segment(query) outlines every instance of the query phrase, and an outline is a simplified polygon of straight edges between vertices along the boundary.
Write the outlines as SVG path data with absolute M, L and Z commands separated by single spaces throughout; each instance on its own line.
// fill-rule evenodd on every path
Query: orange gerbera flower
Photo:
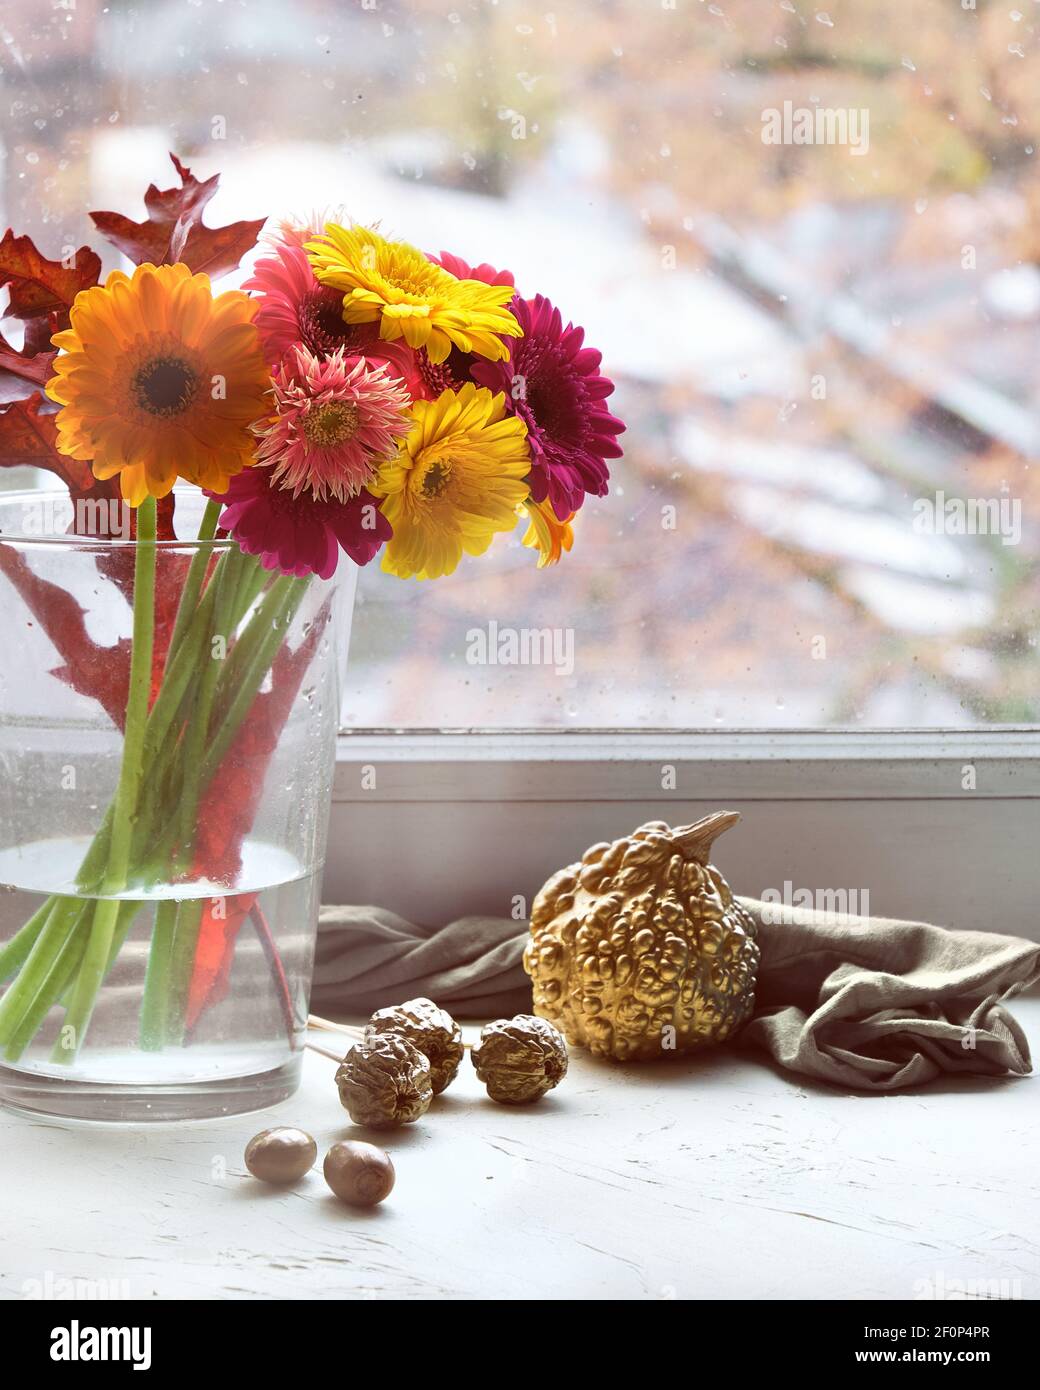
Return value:
M 537 503 L 529 498 L 518 510 L 518 515 L 529 518 L 530 524 L 522 539 L 522 545 L 539 550 L 538 569 L 553 565 L 560 561 L 563 552 L 571 550 L 573 543 L 573 529 L 571 524 L 575 514 L 571 512 L 563 522 L 556 515 L 551 502 L 547 499 Z
M 157 266 L 142 264 L 131 275 L 115 270 L 104 284 L 79 293 L 71 309 L 70 328 L 51 339 L 61 351 L 46 391 L 63 407 L 56 416 L 59 449 L 74 458 L 91 462 L 97 479 L 119 475 L 122 496 L 136 507 L 148 496 L 165 497 L 179 477 L 216 492 L 225 492 L 230 478 L 252 462 L 255 440 L 248 427 L 268 410 L 269 375 L 254 322 L 257 303 L 236 290 L 213 297 L 207 274 L 193 274 L 185 264 Z

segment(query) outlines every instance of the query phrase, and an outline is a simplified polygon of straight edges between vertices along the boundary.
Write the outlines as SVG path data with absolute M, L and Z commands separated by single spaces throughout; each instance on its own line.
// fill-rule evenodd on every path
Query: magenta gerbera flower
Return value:
M 308 490 L 318 501 L 330 496 L 342 501 L 358 492 L 372 477 L 376 463 L 397 452 L 395 441 L 410 425 L 406 412 L 411 400 L 403 381 L 390 375 L 386 365 L 372 366 L 368 358 L 346 358 L 344 347 L 321 359 L 301 344 L 290 349 L 272 375 L 275 414 L 251 427 L 260 440 L 256 461 L 272 469 L 272 484 L 298 495 Z
M 264 568 L 300 577 L 314 573 L 327 580 L 335 571 L 341 548 L 358 566 L 368 564 L 384 544 L 392 538 L 392 527 L 380 509 L 377 500 L 364 489 L 344 501 L 334 499 L 318 500 L 309 492 L 296 496 L 274 484 L 270 469 L 256 464 L 233 477 L 225 494 L 209 494 L 224 504 L 219 524 L 232 535 L 246 554 L 258 555 Z
M 437 399 L 445 389 L 457 390 L 472 379 L 471 366 L 481 358 L 453 347 L 446 359 L 440 363 L 431 362 L 425 350 L 420 348 L 414 356 L 419 382 L 413 394 L 431 400 Z M 427 259 L 440 266 L 458 279 L 473 279 L 489 285 L 515 285 L 514 277 L 511 271 L 497 269 L 486 263 L 472 266 L 462 258 L 442 250 L 438 255 L 427 253 Z
M 609 470 L 605 460 L 623 455 L 615 437 L 626 429 L 622 421 L 608 412 L 603 401 L 615 390 L 612 382 L 600 373 L 601 353 L 584 345 L 584 330 L 569 324 L 564 328 L 559 311 L 543 296 L 529 300 L 514 299 L 510 307 L 520 325 L 523 336 L 510 342 L 510 358 L 502 362 L 476 361 L 472 368 L 472 378 L 496 392 L 504 391 L 511 410 L 526 422 L 532 456 L 531 493 L 535 503 L 548 499 L 561 522 L 579 509 L 586 494 L 602 496 L 608 492 Z
M 298 236 L 307 234 L 288 231 L 272 241 L 272 255 L 257 260 L 252 277 L 243 283 L 243 289 L 259 295 L 260 304 L 255 320 L 268 363 L 274 368 L 298 342 L 316 354 L 330 354 L 342 348 L 348 357 L 365 357 L 370 365 L 387 365 L 391 374 L 405 380 L 413 394 L 418 378 L 413 352 L 404 344 L 381 341 L 378 323 L 347 324 L 342 317 L 343 296 L 340 291 L 319 284 Z

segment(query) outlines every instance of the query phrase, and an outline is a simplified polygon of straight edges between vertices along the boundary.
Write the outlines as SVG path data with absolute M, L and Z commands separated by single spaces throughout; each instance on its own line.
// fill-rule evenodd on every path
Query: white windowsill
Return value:
M 698 795 L 728 795 L 751 799 L 857 799 L 879 797 L 1040 797 L 1040 729 L 1009 728 L 972 731 L 771 731 L 740 733 L 729 731 L 348 731 L 339 738 L 335 800 L 550 800 L 643 799 L 663 794 L 663 769 L 674 768 L 674 789 L 666 793 L 671 799 L 695 786 Z M 975 790 L 964 790 L 965 767 L 975 767 Z

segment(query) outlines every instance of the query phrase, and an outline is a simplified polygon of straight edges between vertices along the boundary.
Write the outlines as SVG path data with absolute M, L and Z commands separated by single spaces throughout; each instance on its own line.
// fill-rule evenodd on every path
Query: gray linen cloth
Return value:
M 989 932 L 955 931 L 924 923 L 823 913 L 741 898 L 758 923 L 762 955 L 754 1017 L 738 1037 L 741 1045 L 765 1050 L 779 1067 L 847 1088 L 878 1092 L 927 1083 L 945 1072 L 990 1076 L 1023 1075 L 1031 1070 L 1028 1042 L 1003 1000 L 1040 980 L 1040 944 Z M 321 914 L 312 1009 L 328 1017 L 355 1017 L 418 995 L 427 996 L 460 1018 L 497 1017 L 531 1009 L 531 988 L 520 961 L 527 936 L 525 924 L 501 918 L 467 917 L 440 928 L 419 927 L 379 908 L 325 907 Z

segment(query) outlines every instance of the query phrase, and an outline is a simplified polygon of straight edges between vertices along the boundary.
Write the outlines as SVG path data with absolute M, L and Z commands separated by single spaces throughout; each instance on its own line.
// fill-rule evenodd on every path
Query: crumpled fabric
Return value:
M 1024 1075 L 1031 1070 L 1030 1045 L 1004 1001 L 1040 981 L 1040 943 L 993 933 L 950 930 L 926 923 L 826 913 L 740 898 L 757 923 L 762 956 L 754 1015 L 734 1043 L 767 1054 L 779 1068 L 845 1088 L 879 1092 L 927 1084 L 946 1072 L 988 1076 Z M 421 927 L 379 908 L 325 907 L 321 913 L 312 1009 L 330 1018 L 357 1017 L 419 995 L 430 997 L 458 1018 L 504 1017 L 531 1009 L 531 987 L 520 962 L 527 937 L 526 924 L 500 918 L 467 917 L 440 928 Z

